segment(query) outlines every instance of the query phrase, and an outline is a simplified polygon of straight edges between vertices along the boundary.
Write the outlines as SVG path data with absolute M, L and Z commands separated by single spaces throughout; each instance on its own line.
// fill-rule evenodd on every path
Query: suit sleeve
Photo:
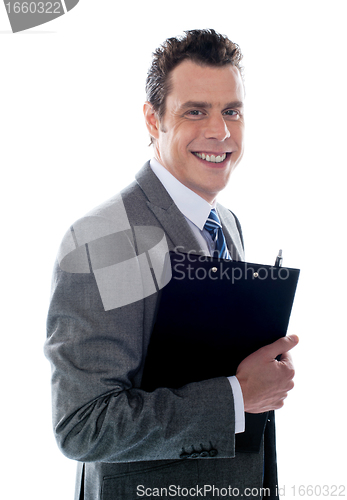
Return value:
M 192 456 L 227 458 L 234 457 L 235 422 L 232 392 L 227 378 L 222 377 L 189 384 L 179 389 L 159 388 L 152 392 L 146 392 L 140 389 L 141 374 L 146 348 L 144 337 L 145 311 L 155 305 L 156 294 L 123 306 L 105 310 L 98 288 L 95 274 L 91 272 L 66 272 L 57 263 L 54 272 L 51 301 L 48 315 L 45 354 L 52 364 L 52 389 L 53 423 L 56 440 L 62 452 L 68 457 L 79 461 L 118 462 L 176 459 Z

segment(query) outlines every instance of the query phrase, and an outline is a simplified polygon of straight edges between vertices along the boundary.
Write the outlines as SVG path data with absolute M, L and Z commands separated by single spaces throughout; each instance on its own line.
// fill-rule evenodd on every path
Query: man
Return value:
M 201 496 L 213 498 L 237 492 L 255 498 L 277 498 L 276 484 L 277 478 L 273 410 L 281 407 L 288 391 L 292 389 L 294 372 L 288 351 L 299 341 L 296 336 L 284 338 L 257 351 L 242 361 L 233 377 L 221 377 L 188 384 L 178 389 L 162 387 L 150 392 L 141 389 L 141 380 L 157 304 L 158 290 L 163 287 L 158 270 L 168 249 L 209 254 L 225 243 L 228 249 L 224 257 L 243 260 L 243 246 L 239 223 L 234 215 L 216 202 L 217 195 L 226 185 L 243 154 L 244 117 L 243 112 L 244 90 L 240 66 L 241 54 L 237 45 L 212 30 L 192 30 L 181 39 L 169 39 L 155 53 L 147 80 L 147 101 L 144 106 L 145 121 L 154 147 L 154 159 L 143 167 L 132 185 L 73 225 L 63 240 L 58 257 L 48 321 L 48 337 L 44 351 L 52 364 L 53 416 L 56 439 L 64 454 L 80 462 L 77 479 L 76 499 L 97 500 L 133 499 L 143 496 Z M 235 452 L 235 434 L 244 432 L 244 412 L 255 414 L 270 411 L 260 451 L 248 453 Z M 223 229 L 214 242 L 205 224 L 206 220 L 217 215 Z

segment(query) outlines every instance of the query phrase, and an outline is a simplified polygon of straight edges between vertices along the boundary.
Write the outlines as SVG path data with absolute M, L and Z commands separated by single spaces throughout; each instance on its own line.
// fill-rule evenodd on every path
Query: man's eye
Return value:
M 191 116 L 199 116 L 203 113 L 199 110 L 190 110 L 187 114 Z
M 230 116 L 237 118 L 240 116 L 239 112 L 238 112 L 235 110 L 228 110 L 224 112 L 225 115 Z

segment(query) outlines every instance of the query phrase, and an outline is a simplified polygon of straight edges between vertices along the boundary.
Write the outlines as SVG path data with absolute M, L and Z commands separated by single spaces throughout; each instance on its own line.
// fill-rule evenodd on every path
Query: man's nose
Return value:
M 205 138 L 210 139 L 214 139 L 219 141 L 223 141 L 230 137 L 230 132 L 225 121 L 223 116 L 219 115 L 220 116 L 213 116 L 209 117 L 205 131 Z

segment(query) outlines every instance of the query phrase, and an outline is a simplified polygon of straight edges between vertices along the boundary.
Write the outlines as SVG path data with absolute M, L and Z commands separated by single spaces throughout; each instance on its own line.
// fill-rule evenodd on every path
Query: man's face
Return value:
M 171 90 L 167 97 L 165 114 L 160 122 L 149 104 L 144 105 L 146 118 L 152 120 L 152 126 L 148 127 L 151 135 L 155 137 L 155 156 L 162 165 L 183 184 L 212 204 L 218 192 L 225 188 L 231 173 L 243 156 L 243 144 L 244 122 L 243 111 L 244 89 L 239 70 L 231 65 L 220 67 L 201 66 L 188 60 L 183 62 L 171 72 Z

